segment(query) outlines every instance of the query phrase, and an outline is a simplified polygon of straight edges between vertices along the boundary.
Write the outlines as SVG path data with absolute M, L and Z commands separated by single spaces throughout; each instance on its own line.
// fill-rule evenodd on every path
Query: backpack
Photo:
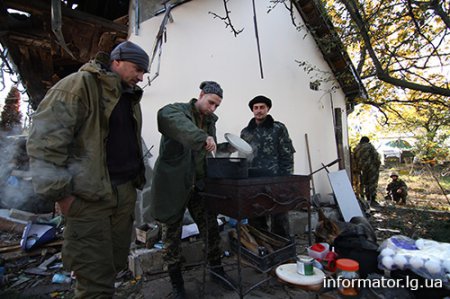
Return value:
M 372 228 L 362 224 L 353 224 L 340 233 L 334 240 L 334 245 L 335 251 L 338 255 L 338 258 L 348 258 L 357 261 L 359 264 L 359 274 L 361 278 L 366 278 L 369 273 L 383 273 L 378 267 L 378 248 L 379 246 L 371 236 L 375 235 Z

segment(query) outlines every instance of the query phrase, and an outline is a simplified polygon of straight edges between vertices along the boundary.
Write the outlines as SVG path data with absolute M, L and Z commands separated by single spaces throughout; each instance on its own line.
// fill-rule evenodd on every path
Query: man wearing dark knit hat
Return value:
M 192 99 L 188 102 L 169 104 L 161 108 L 158 112 L 158 129 L 162 135 L 160 145 L 159 156 L 155 164 L 149 204 L 145 208 L 145 218 L 149 212 L 150 216 L 163 224 L 163 241 L 165 248 L 163 259 L 168 269 L 174 298 L 185 298 L 186 294 L 182 274 L 181 237 L 183 216 L 187 208 L 199 229 L 200 235 L 204 238 L 208 233 L 208 250 L 207 254 L 208 262 L 214 272 L 222 276 L 227 277 L 221 264 L 220 238 L 218 229 L 217 216 L 207 211 L 201 193 L 205 188 L 203 180 L 206 176 L 206 157 L 217 150 L 216 137 L 216 123 L 218 118 L 214 113 L 222 101 L 223 91 L 219 84 L 213 81 L 205 81 L 200 84 L 200 93 L 198 99 Z M 217 279 L 213 274 L 212 279 Z
M 126 61 L 131 62 L 138 66 L 141 71 L 148 72 L 149 58 L 146 52 L 142 48 L 135 44 L 129 41 L 125 41 L 117 46 L 111 51 L 110 58 L 111 61 Z
M 135 204 L 137 196 L 136 188 L 141 189 L 145 182 L 141 135 L 142 120 L 140 101 L 143 91 L 136 84 L 143 80 L 143 74 L 148 70 L 149 58 L 145 51 L 137 45 L 127 41 L 118 45 L 109 55 L 101 52 L 91 61 L 82 66 L 79 71 L 64 78 L 48 91 L 34 115 L 27 146 L 35 192 L 47 200 L 54 201 L 65 218 L 64 242 L 62 250 L 63 265 L 76 276 L 75 298 L 112 298 L 115 290 L 114 284 L 117 272 L 126 269 L 131 239 Z
M 241 138 L 248 142 L 253 149 L 251 166 L 257 174 L 264 176 L 278 176 L 289 175 L 293 173 L 293 165 L 294 161 L 293 156 L 295 150 L 293 146 L 286 127 L 283 123 L 276 121 L 268 114 L 272 106 L 272 101 L 264 95 L 258 95 L 249 102 L 249 107 L 253 113 L 254 117 L 250 121 L 247 127 L 241 131 Z M 274 233 L 282 236 L 288 238 L 290 237 L 289 230 L 288 213 L 282 213 L 280 214 L 272 215 L 270 230 Z M 268 230 L 267 220 L 265 216 L 254 218 L 249 220 L 250 224 L 258 229 Z

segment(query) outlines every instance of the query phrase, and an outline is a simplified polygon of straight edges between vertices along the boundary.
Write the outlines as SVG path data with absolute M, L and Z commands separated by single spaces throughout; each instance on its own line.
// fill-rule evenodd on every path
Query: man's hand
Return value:
M 60 200 L 56 203 L 60 210 L 63 215 L 67 215 L 69 210 L 72 203 L 75 199 L 75 197 L 71 195 L 69 195 Z
M 215 142 L 213 137 L 212 136 L 208 136 L 206 140 L 205 149 L 209 152 L 215 152 L 217 148 L 217 146 Z

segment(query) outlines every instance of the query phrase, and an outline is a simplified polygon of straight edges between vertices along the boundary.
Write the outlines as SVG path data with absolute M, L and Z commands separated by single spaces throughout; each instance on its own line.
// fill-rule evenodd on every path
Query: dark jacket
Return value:
M 55 201 L 71 195 L 90 201 L 112 198 L 112 190 L 106 160 L 106 139 L 108 135 L 109 118 L 113 109 L 120 99 L 122 90 L 120 77 L 116 73 L 103 69 L 99 61 L 94 60 L 81 67 L 79 71 L 62 79 L 50 89 L 34 114 L 27 145 L 28 154 L 30 158 L 30 167 L 33 174 L 33 184 L 36 192 L 47 199 Z M 141 139 L 142 117 L 139 103 L 142 96 L 142 89 L 135 87 L 132 99 L 132 110 L 136 123 L 136 137 L 138 141 L 139 148 L 142 149 Z M 136 180 L 136 187 L 141 188 L 145 182 L 143 163 L 141 172 Z
M 158 129 L 162 135 L 160 145 L 159 155 L 155 165 L 154 173 L 150 197 L 150 202 L 145 207 L 145 213 L 150 213 L 150 216 L 161 222 L 172 223 L 178 219 L 184 214 L 189 196 L 196 181 L 195 175 L 196 171 L 196 165 L 195 158 L 201 151 L 205 151 L 204 147 L 207 137 L 212 136 L 216 140 L 216 130 L 215 123 L 219 117 L 213 114 L 205 118 L 206 124 L 207 132 L 197 127 L 194 118 L 194 104 L 197 100 L 193 99 L 188 103 L 178 103 L 166 105 L 158 111 Z M 206 167 L 206 161 L 203 166 Z

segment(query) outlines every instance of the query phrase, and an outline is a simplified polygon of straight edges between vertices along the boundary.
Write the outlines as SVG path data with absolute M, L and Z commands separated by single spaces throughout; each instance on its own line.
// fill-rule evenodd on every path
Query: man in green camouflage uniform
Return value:
M 211 81 L 205 81 L 200 84 L 201 91 L 198 99 L 193 99 L 187 103 L 178 103 L 166 105 L 158 111 L 158 128 L 162 135 L 160 146 L 159 156 L 155 164 L 149 207 L 145 209 L 153 218 L 163 223 L 164 261 L 168 268 L 175 298 L 186 298 L 184 283 L 181 272 L 181 237 L 183 216 L 187 208 L 196 223 L 203 239 L 206 235 L 206 227 L 208 227 L 208 262 L 219 275 L 226 276 L 221 263 L 221 251 L 219 247 L 220 239 L 216 215 L 211 214 L 206 211 L 204 199 L 199 193 L 204 187 L 203 180 L 206 176 L 206 155 L 217 150 L 215 124 L 218 118 L 214 113 L 221 103 L 223 91 L 218 83 Z
M 251 146 L 253 150 L 251 161 L 251 166 L 253 170 L 263 176 L 280 176 L 292 174 L 294 161 L 293 156 L 295 150 L 293 146 L 286 127 L 283 123 L 276 121 L 268 114 L 272 106 L 271 99 L 261 95 L 254 98 L 249 102 L 249 106 L 254 115 L 247 127 L 241 131 L 241 138 L 248 142 Z M 290 237 L 289 231 L 288 212 L 272 215 L 271 231 L 286 238 Z M 267 220 L 265 216 L 261 216 L 249 220 L 250 224 L 255 227 L 266 230 L 268 229 Z
M 354 151 L 354 161 L 356 164 L 356 170 L 359 171 L 361 178 L 361 184 L 364 189 L 364 193 L 367 201 L 373 206 L 379 205 L 376 200 L 376 196 L 379 176 L 379 170 L 381 163 L 380 158 L 378 153 L 374 147 L 370 142 L 369 137 L 363 136 Z
M 397 173 L 392 173 L 390 176 L 392 180 L 387 186 L 386 190 L 387 190 L 389 199 L 393 199 L 395 202 L 401 204 L 399 205 L 404 205 L 406 202 L 407 194 L 407 190 L 408 188 L 405 182 L 399 178 Z

